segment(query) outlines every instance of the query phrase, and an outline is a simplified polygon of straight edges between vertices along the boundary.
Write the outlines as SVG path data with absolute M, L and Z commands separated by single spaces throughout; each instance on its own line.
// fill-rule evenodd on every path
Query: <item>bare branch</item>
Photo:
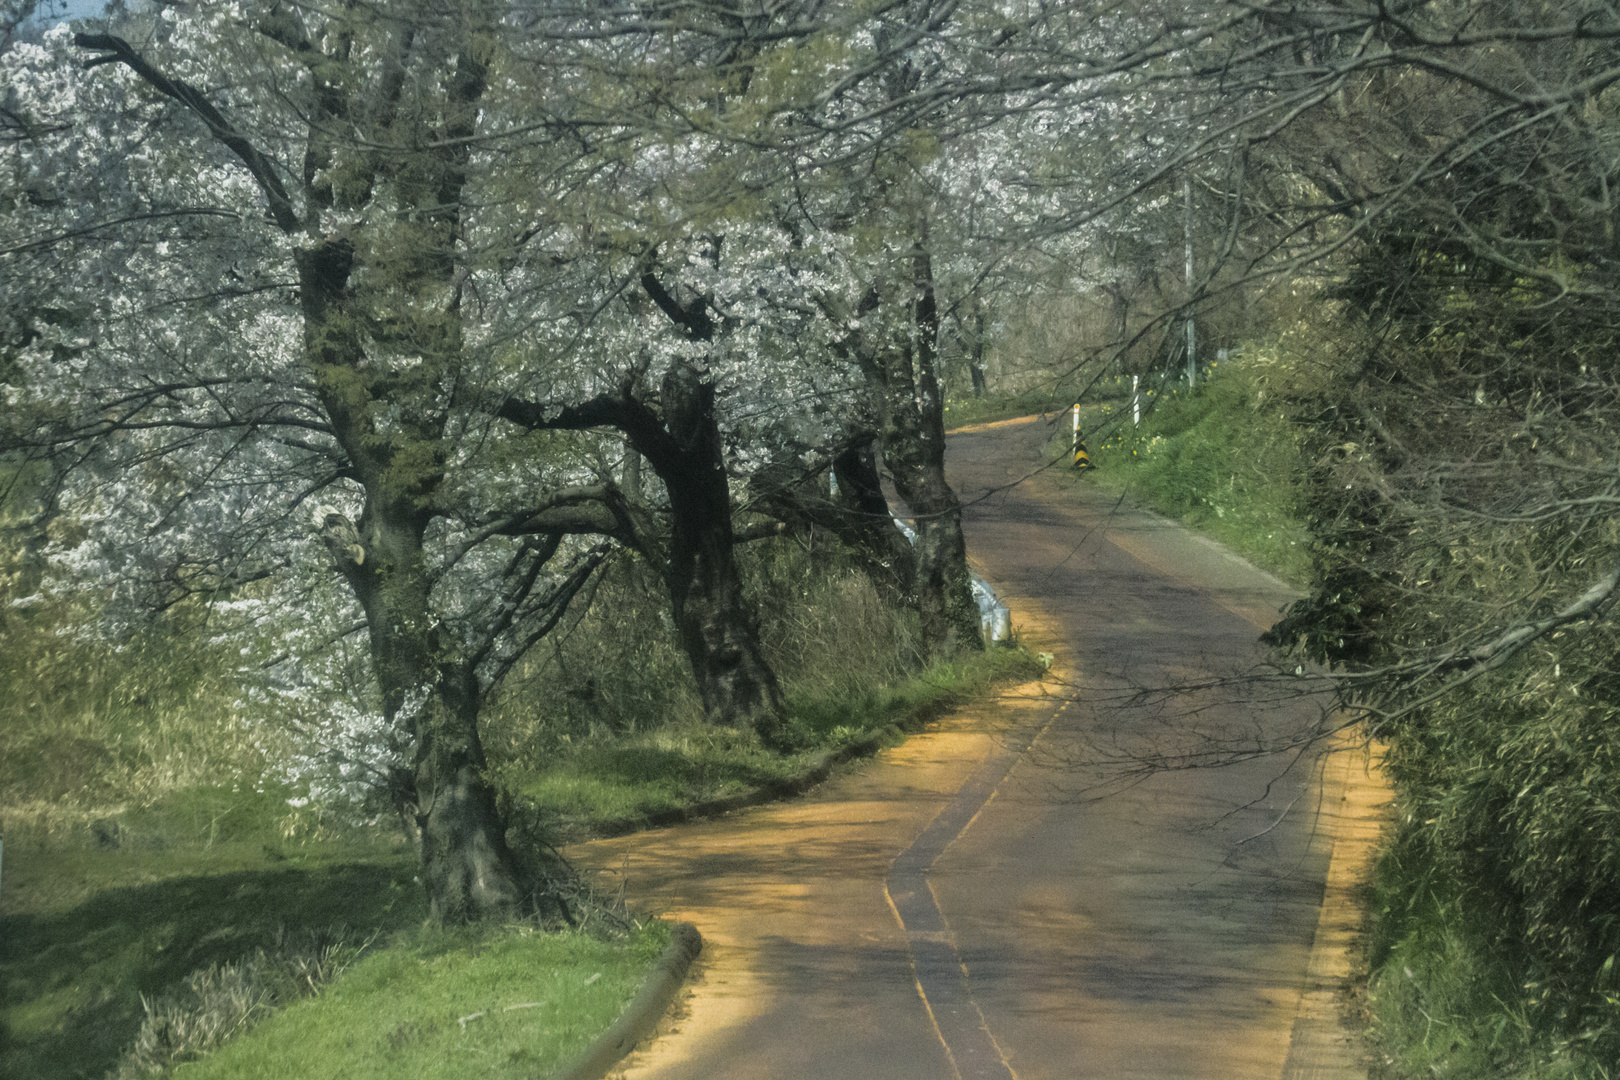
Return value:
M 220 111 L 198 90 L 182 80 L 169 78 L 146 61 L 123 39 L 114 35 L 75 33 L 74 44 L 83 49 L 106 50 L 105 54 L 86 61 L 86 68 L 114 62 L 122 62 L 150 85 L 183 105 L 204 122 L 215 139 L 232 151 L 248 168 L 267 200 L 272 217 L 282 231 L 289 234 L 298 231 L 301 223 L 273 163 L 244 136 L 234 128 Z

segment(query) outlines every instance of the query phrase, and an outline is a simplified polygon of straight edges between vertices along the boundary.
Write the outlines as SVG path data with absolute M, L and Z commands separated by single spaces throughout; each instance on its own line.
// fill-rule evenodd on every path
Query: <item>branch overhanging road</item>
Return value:
M 1253 746 L 1289 744 L 1319 720 L 1316 700 L 1218 687 L 1171 693 L 1141 691 L 1207 684 L 1248 669 L 1262 657 L 1255 637 L 1291 596 L 1285 586 L 1212 544 L 1084 486 L 1063 491 L 1048 478 L 1013 484 L 1039 465 L 1047 424 L 1005 424 L 952 436 L 950 463 L 975 563 L 1013 608 L 1015 624 L 1054 651 L 1058 676 L 954 716 L 798 801 L 752 809 L 727 818 L 582 845 L 571 854 L 626 890 L 632 903 L 697 923 L 707 942 L 692 992 L 669 1032 L 628 1061 L 628 1077 L 772 1080 L 1124 1078 L 1264 1078 L 1348 1075 L 1342 1046 L 1331 1062 L 1298 1038 L 1318 925 L 1338 794 L 1323 791 L 1320 744 L 1281 754 L 1251 755 Z M 1160 768 L 1213 754 L 1234 763 L 1214 768 Z

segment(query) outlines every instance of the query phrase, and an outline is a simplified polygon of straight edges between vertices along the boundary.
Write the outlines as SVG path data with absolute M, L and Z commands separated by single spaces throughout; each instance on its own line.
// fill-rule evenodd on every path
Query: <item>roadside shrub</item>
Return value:
M 164 1075 L 180 1063 L 195 1060 L 297 999 L 316 995 L 364 953 L 372 942 L 355 940 L 345 930 L 337 929 L 320 934 L 305 934 L 293 939 L 281 938 L 269 950 L 261 949 L 235 962 L 213 965 L 190 974 L 181 990 L 142 1000 L 144 1018 L 136 1039 L 106 1080 L 137 1080 Z
M 1546 634 L 1499 666 L 1470 666 L 1471 651 L 1565 607 L 1612 566 L 1620 528 L 1602 506 L 1613 458 L 1612 427 L 1602 419 L 1609 384 L 1586 378 L 1593 354 L 1613 330 L 1547 314 L 1528 292 L 1488 267 L 1478 276 L 1452 256 L 1434 252 L 1407 265 L 1404 289 L 1385 294 L 1387 267 L 1341 289 L 1361 310 L 1335 322 L 1341 342 L 1295 405 L 1307 447 L 1300 502 L 1314 534 L 1311 599 L 1293 607 L 1273 638 L 1316 661 L 1364 673 L 1356 691 L 1374 735 L 1385 740 L 1398 813 L 1378 870 L 1369 955 L 1370 999 L 1379 1039 L 1395 1076 L 1612 1078 L 1620 1068 L 1620 718 L 1620 683 L 1612 660 L 1620 639 L 1610 608 Z
M 1485 1065 L 1508 1076 L 1607 1076 L 1620 1062 L 1620 742 L 1620 717 L 1608 658 L 1620 642 L 1602 632 L 1586 647 L 1533 658 L 1410 717 L 1395 733 L 1388 764 L 1399 795 L 1399 820 L 1378 871 L 1378 908 L 1371 954 L 1373 1000 L 1389 1045 L 1413 1071 L 1446 1076 L 1486 1076 Z
M 71 605 L 0 609 L 0 825 L 15 837 L 21 832 L 108 845 L 110 836 L 130 827 L 129 813 L 165 816 L 168 826 L 185 827 L 182 818 L 219 829 L 220 814 L 166 814 L 161 807 L 211 797 L 186 793 L 234 791 L 253 803 L 271 786 L 274 764 L 289 747 L 284 734 L 272 725 L 250 722 L 241 701 L 233 654 L 209 641 L 180 615 L 157 619 L 139 634 L 120 644 L 74 631 L 90 615 Z M 272 814 L 287 809 L 278 798 L 270 800 Z
M 891 605 L 855 566 L 838 541 L 817 535 L 805 542 L 785 537 L 750 546 L 743 562 L 745 583 L 761 610 L 763 647 L 780 678 L 791 709 L 796 702 L 836 703 L 867 695 L 920 669 L 925 659 L 915 612 Z
M 678 640 L 660 580 L 647 566 L 623 554 L 608 565 L 575 604 L 567 619 L 510 673 L 498 697 L 486 711 L 485 746 L 494 761 L 507 764 L 546 759 L 585 743 L 620 738 L 663 725 L 702 720 L 701 700 Z

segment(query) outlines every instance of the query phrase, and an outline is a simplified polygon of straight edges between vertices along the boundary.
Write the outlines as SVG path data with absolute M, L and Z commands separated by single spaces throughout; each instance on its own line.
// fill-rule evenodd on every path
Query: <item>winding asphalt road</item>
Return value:
M 1300 1050 L 1299 1021 L 1331 847 L 1316 751 L 1242 758 L 1255 741 L 1285 739 L 1315 719 L 1312 704 L 1285 694 L 1264 702 L 1203 685 L 1246 669 L 1261 656 L 1255 638 L 1290 595 L 1281 583 L 1170 522 L 1125 508 L 1090 485 L 1024 478 L 1039 466 L 1047 424 L 1017 421 L 952 436 L 949 462 L 976 566 L 1003 594 L 1028 639 L 1055 652 L 1054 678 L 963 713 L 831 781 L 805 800 L 751 810 L 720 820 L 581 845 L 570 853 L 640 905 L 697 923 L 707 941 L 692 992 L 670 1031 L 627 1061 L 627 1077 L 767 1080 L 1125 1078 L 1293 1078 L 1348 1075 Z M 1217 759 L 1221 767 L 1163 768 Z

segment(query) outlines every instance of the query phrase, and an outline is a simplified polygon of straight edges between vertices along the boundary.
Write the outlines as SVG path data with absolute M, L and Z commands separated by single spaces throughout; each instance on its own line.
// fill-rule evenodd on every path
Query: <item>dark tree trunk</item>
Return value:
M 849 550 L 861 571 L 889 601 L 910 606 L 915 603 L 916 555 L 911 544 L 897 526 L 884 496 L 872 446 L 869 442 L 844 449 L 834 457 L 830 471 L 831 492 L 803 476 L 797 462 L 766 469 L 754 479 L 762 508 L 792 529 L 803 533 L 818 527 L 836 537 Z
M 631 447 L 660 478 L 669 496 L 671 525 L 667 545 L 632 521 L 624 527 L 642 555 L 659 568 L 670 594 L 672 616 L 710 719 L 731 726 L 750 726 L 769 736 L 784 717 L 778 682 L 761 649 L 758 622 L 745 596 L 735 559 L 731 500 L 711 382 L 688 364 L 675 365 L 660 386 L 660 415 L 635 395 L 634 385 L 627 383 L 615 394 L 604 394 L 574 406 L 547 409 L 534 402 L 509 399 L 498 408 L 500 417 L 532 429 L 580 429 L 611 425 L 625 434 Z M 691 341 L 710 342 L 719 329 L 702 295 L 683 303 L 663 287 L 650 266 L 640 278 L 646 294 Z
M 770 512 L 794 528 L 821 527 L 838 538 L 851 553 L 859 570 L 892 602 L 909 606 L 917 601 L 917 553 L 895 522 L 878 473 L 878 461 L 869 441 L 840 451 L 833 459 L 830 493 L 803 483 L 780 487 L 765 498 Z
M 478 730 L 481 701 L 469 666 L 457 665 L 441 672 L 437 692 L 415 721 L 417 748 L 415 772 L 423 879 L 429 894 L 433 919 L 450 924 L 511 915 L 541 901 L 541 897 L 526 895 L 539 883 L 527 880 L 505 839 L 506 823 L 496 804 L 495 792 L 485 778 L 486 763 Z
M 1121 374 L 1125 371 L 1125 344 L 1128 339 L 1129 313 L 1129 295 L 1123 283 L 1117 281 L 1103 287 L 1111 298 L 1112 333 L 1115 350 L 1113 370 L 1116 375 Z
M 978 608 L 973 597 L 958 499 L 945 479 L 943 405 L 937 374 L 938 323 L 930 256 L 920 243 L 912 253 L 914 304 L 911 314 L 913 332 L 882 352 L 877 365 L 882 390 L 882 452 L 897 491 L 913 515 L 916 530 L 917 602 L 925 644 L 935 656 L 949 656 L 962 649 L 983 649 Z
M 985 351 L 985 337 L 987 318 L 982 306 L 976 305 L 974 317 L 974 335 L 969 360 L 969 368 L 973 394 L 976 398 L 983 396 L 987 388 L 983 359 Z
M 483 700 L 471 669 L 433 618 L 429 600 L 430 583 L 423 563 L 422 540 L 429 518 L 419 507 L 419 492 L 407 490 L 402 496 L 387 500 L 370 493 L 358 529 L 336 514 L 328 516 L 325 533 L 329 548 L 362 605 L 370 633 L 371 658 L 382 695 L 385 718 L 414 749 L 407 792 L 420 846 L 421 875 L 435 921 L 458 923 L 517 915 L 533 891 L 506 840 L 506 825 L 485 775 L 485 760 L 477 725 Z
M 735 561 L 730 496 L 711 382 L 688 365 L 678 364 L 666 375 L 661 386 L 662 423 L 653 420 L 642 403 L 625 400 L 621 409 L 633 423 L 619 425 L 663 482 L 669 495 L 672 523 L 664 574 L 670 594 L 673 617 L 709 717 L 728 726 L 752 726 L 765 735 L 773 731 L 784 715 L 778 682 L 760 647 L 758 622 L 745 597 Z M 711 342 L 720 328 L 710 313 L 706 296 L 695 296 L 684 304 L 664 288 L 650 265 L 640 278 L 645 293 L 691 341 Z M 719 258 L 718 240 L 712 256 Z
M 433 918 L 446 924 L 512 916 L 519 911 L 529 890 L 505 838 L 506 827 L 487 779 L 477 721 L 482 702 L 468 664 L 461 661 L 433 617 L 429 596 L 432 586 L 424 561 L 422 544 L 442 476 L 441 435 L 428 407 L 411 415 L 384 439 L 372 420 L 376 402 L 348 290 L 355 249 L 345 240 L 320 242 L 297 256 L 306 354 L 334 432 L 367 496 L 358 528 L 336 513 L 328 517 L 324 534 L 331 552 L 365 612 L 373 666 L 382 693 L 385 719 L 415 751 L 408 776 L 397 795 L 408 800 L 420 846 L 421 876 Z M 459 345 L 459 327 L 452 314 L 430 345 L 451 365 Z
M 484 772 L 485 761 L 477 727 L 482 701 L 468 665 L 460 661 L 432 615 L 422 544 L 442 474 L 442 434 L 425 404 L 385 439 L 373 423 L 376 402 L 356 327 L 361 321 L 349 309 L 348 280 L 354 264 L 354 246 L 340 240 L 321 242 L 298 255 L 306 355 L 332 426 L 367 497 L 358 529 L 339 515 L 329 516 L 325 539 L 366 614 L 374 669 L 383 695 L 385 718 L 415 750 L 407 789 L 420 843 L 422 880 L 434 919 L 448 924 L 513 916 L 531 891 L 505 838 L 506 826 Z M 442 363 L 454 365 L 460 327 L 451 314 L 435 335 L 427 334 L 417 343 L 439 352 Z
M 983 647 L 979 611 L 972 593 L 958 499 L 945 479 L 942 454 L 935 454 L 928 440 L 919 437 L 903 422 L 887 426 L 884 453 L 898 492 L 913 516 L 916 532 L 916 597 L 925 646 L 936 656 L 950 656 L 965 648 L 975 651 Z
M 840 510 L 841 539 L 856 552 L 866 573 L 879 587 L 909 600 L 915 598 L 918 572 L 917 552 L 896 524 L 883 492 L 875 454 L 871 443 L 845 449 L 834 460 L 833 468 L 838 479 L 838 490 L 835 500 Z
M 532 429 L 576 430 L 604 426 L 616 426 L 664 484 L 670 501 L 668 538 L 653 534 L 645 521 L 625 521 L 619 531 L 660 574 L 669 592 L 673 619 L 710 719 L 731 726 L 752 726 L 766 735 L 782 718 L 783 704 L 777 680 L 760 647 L 758 622 L 745 596 L 735 559 L 729 479 L 725 470 L 711 384 L 690 366 L 671 370 L 661 386 L 662 417 L 629 390 L 559 409 L 510 398 L 497 411 L 502 418 Z
M 672 445 L 670 453 L 645 455 L 668 489 L 673 519 L 666 570 L 674 620 L 698 683 L 706 711 L 719 722 L 735 726 L 768 726 L 782 714 L 782 700 L 775 676 L 760 650 L 758 624 L 745 598 L 735 561 L 729 483 L 723 460 L 711 384 L 690 367 L 673 368 L 661 385 L 664 425 Z

